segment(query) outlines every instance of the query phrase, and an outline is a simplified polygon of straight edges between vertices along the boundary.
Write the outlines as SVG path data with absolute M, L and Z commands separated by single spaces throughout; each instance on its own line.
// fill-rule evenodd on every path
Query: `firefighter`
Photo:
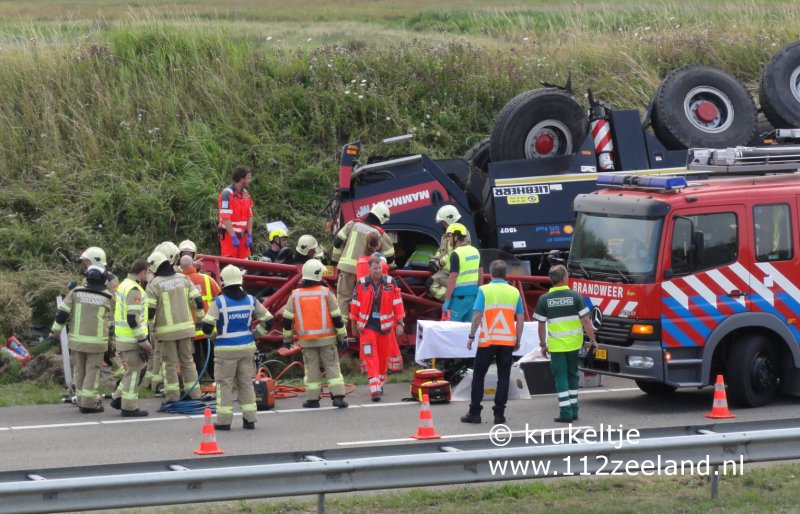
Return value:
M 358 281 L 370 274 L 370 267 L 369 262 L 372 256 L 377 253 L 382 257 L 382 261 L 384 265 L 383 271 L 384 275 L 388 273 L 388 264 L 383 256 L 378 251 L 381 240 L 379 233 L 374 232 L 367 235 L 366 240 L 366 246 L 364 254 L 357 259 L 356 270 L 356 280 Z
M 353 299 L 350 305 L 351 310 L 350 317 L 352 328 L 352 333 L 360 337 L 360 357 L 366 364 L 371 401 L 380 401 L 383 391 L 389 358 L 392 357 L 397 345 L 395 337 L 403 335 L 405 314 L 400 289 L 392 278 L 383 273 L 383 261 L 380 255 L 373 255 L 369 260 L 369 274 L 358 281 L 354 291 Z
M 247 167 L 240 165 L 234 168 L 232 174 L 232 183 L 221 192 L 218 198 L 219 220 L 218 228 L 220 239 L 221 253 L 223 257 L 246 259 L 250 256 L 250 248 L 253 242 L 252 229 L 252 200 L 247 189 L 252 179 L 252 172 Z
M 142 387 L 150 387 L 152 391 L 157 392 L 159 385 L 163 383 L 164 379 L 164 365 L 162 356 L 161 347 L 156 334 L 151 331 L 149 335 L 153 350 L 151 358 L 148 361 L 145 376 L 142 382 Z M 180 248 L 170 241 L 164 241 L 157 246 L 153 251 L 163 254 L 174 268 L 176 272 L 180 272 L 180 268 L 178 264 L 181 252 Z
M 535 309 L 534 318 L 538 323 L 538 332 L 542 354 L 546 356 L 550 354 L 550 366 L 555 381 L 560 410 L 555 422 L 568 423 L 578 420 L 578 389 L 579 385 L 578 364 L 579 353 L 584 341 L 583 332 L 585 331 L 593 348 L 597 347 L 594 330 L 590 321 L 589 310 L 580 294 L 570 289 L 568 285 L 568 271 L 563 265 L 556 265 L 549 269 L 549 279 L 553 285 L 548 292 L 541 296 Z
M 180 264 L 181 272 L 189 278 L 196 290 L 199 292 L 203 302 L 203 309 L 206 313 L 211 301 L 220 294 L 220 287 L 215 280 L 208 275 L 197 272 L 191 257 L 189 255 L 185 255 L 180 258 Z M 208 337 L 201 329 L 195 331 L 193 352 L 195 365 L 198 374 L 204 369 L 206 362 L 213 363 L 214 359 L 213 347 L 209 343 Z M 213 370 L 209 367 L 206 371 L 210 378 L 214 378 Z M 199 323 L 202 319 L 194 320 Z
M 110 346 L 109 336 L 114 299 L 106 286 L 107 276 L 104 267 L 98 264 L 91 264 L 86 271 L 86 284 L 72 289 L 59 307 L 49 337 L 51 341 L 69 320 L 68 339 L 73 371 L 73 380 L 76 388 L 77 402 L 80 412 L 85 414 L 103 412 L 103 408 L 98 392 L 103 355 Z
M 453 248 L 449 260 L 449 271 L 447 288 L 442 309 L 445 319 L 462 322 L 469 322 L 472 317 L 472 309 L 478 292 L 478 288 L 482 283 L 482 275 L 480 265 L 480 255 L 477 249 L 467 243 L 468 232 L 465 226 L 459 223 L 449 225 L 446 232 Z
M 340 344 L 344 350 L 347 346 L 347 337 L 346 328 L 333 293 L 321 283 L 325 267 L 319 260 L 311 259 L 302 266 L 302 285 L 293 291 L 284 308 L 283 319 L 283 335 L 284 347 L 288 349 L 292 346 L 294 332 L 297 332 L 298 342 L 302 349 L 305 371 L 304 382 L 306 397 L 303 408 L 319 408 L 322 378 L 320 368 L 323 368 L 334 406 L 340 408 L 346 408 L 344 379 L 341 373 L 336 343 Z
M 165 241 L 158 245 L 154 250 L 154 252 L 158 252 L 164 255 L 173 267 L 178 271 L 179 261 L 180 255 L 181 253 L 179 247 L 170 241 Z
M 443 300 L 447 289 L 448 278 L 450 273 L 449 264 L 450 255 L 453 249 L 450 236 L 446 232 L 447 228 L 461 219 L 461 214 L 455 206 L 451 205 L 445 205 L 438 210 L 436 216 L 436 222 L 443 224 L 445 231 L 442 236 L 439 247 L 434 256 L 428 263 L 428 268 L 432 274 L 430 280 L 429 291 L 433 297 L 439 300 Z M 471 244 L 469 233 L 467 232 L 466 243 Z
M 346 322 L 349 314 L 349 306 L 356 280 L 356 270 L 357 258 L 364 253 L 366 242 L 366 236 L 370 233 L 378 233 L 381 238 L 380 251 L 386 258 L 389 265 L 393 263 L 395 251 L 391 240 L 381 227 L 390 220 L 390 209 L 383 203 L 377 203 L 372 207 L 371 211 L 361 218 L 349 221 L 337 234 L 334 243 L 332 259 L 334 263 L 338 263 L 339 276 L 337 284 L 337 300 L 340 311 Z
M 304 264 L 310 259 L 315 258 L 322 261 L 324 256 L 323 255 L 324 250 L 313 236 L 308 234 L 303 234 L 298 240 L 293 259 L 291 263 L 297 265 Z
M 89 247 L 83 252 L 79 258 L 82 264 L 81 273 L 83 276 L 91 265 L 98 265 L 106 269 L 106 286 L 109 291 L 113 293 L 119 285 L 119 281 L 117 277 L 107 270 L 107 263 L 106 254 L 102 248 L 96 247 Z M 84 281 L 83 285 L 85 286 L 86 282 Z
M 292 255 L 291 249 L 288 246 L 288 233 L 284 230 L 279 228 L 269 232 L 270 248 L 262 254 L 265 262 L 284 263 L 291 259 Z
M 230 430 L 233 414 L 233 385 L 237 387 L 237 397 L 243 416 L 243 428 L 254 429 L 257 418 L 256 398 L 252 380 L 256 373 L 255 362 L 256 343 L 250 326 L 254 320 L 259 322 L 257 332 L 260 337 L 272 326 L 272 314 L 253 296 L 246 294 L 242 286 L 243 278 L 241 270 L 229 264 L 220 273 L 223 288 L 221 294 L 211 301 L 206 314 L 202 321 L 202 330 L 208 337 L 216 329 L 214 368 L 217 386 L 216 397 L 217 401 L 215 429 L 220 430 Z
M 186 255 L 190 256 L 197 271 L 200 271 L 202 260 L 195 260 L 197 252 L 197 248 L 194 242 L 187 239 L 178 244 L 179 255 L 179 259 L 180 258 Z
M 153 350 L 148 338 L 148 324 L 147 311 L 144 307 L 147 299 L 145 291 L 142 286 L 147 280 L 148 262 L 142 258 L 132 263 L 128 277 L 121 282 L 116 292 L 116 302 L 114 312 L 114 332 L 116 347 L 126 368 L 123 378 L 113 396 L 111 407 L 121 410 L 122 417 L 142 417 L 148 415 L 148 411 L 138 409 L 139 387 L 138 381 L 141 371 L 145 366 L 147 355 Z
M 480 423 L 485 376 L 493 360 L 497 363 L 497 387 L 494 399 L 494 424 L 501 424 L 507 422 L 504 415 L 508 394 L 511 368 L 513 360 L 513 352 L 519 350 L 524 323 L 524 312 L 520 291 L 506 282 L 507 266 L 503 260 L 495 260 L 490 264 L 491 282 L 480 287 L 473 309 L 472 321 L 466 348 L 471 351 L 479 325 L 481 329 L 475 358 L 469 411 L 467 415 L 461 417 L 461 421 L 467 423 Z
M 157 338 L 164 364 L 164 390 L 167 404 L 175 403 L 179 398 L 178 364 L 181 372 L 189 396 L 193 399 L 200 399 L 200 388 L 196 386 L 197 374 L 192 356 L 193 340 L 195 333 L 195 319 L 203 319 L 203 302 L 199 292 L 185 275 L 176 272 L 167 257 L 158 252 L 153 252 L 147 259 L 150 271 L 156 275 L 149 283 L 146 290 L 147 297 L 148 317 L 152 327 L 151 331 Z

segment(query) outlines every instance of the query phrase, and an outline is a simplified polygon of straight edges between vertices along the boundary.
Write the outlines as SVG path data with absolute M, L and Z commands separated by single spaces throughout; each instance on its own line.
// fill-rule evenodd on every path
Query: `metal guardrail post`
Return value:
M 317 513 L 320 514 L 325 514 L 326 510 L 325 497 L 325 493 L 321 493 L 317 495 Z
M 712 466 L 711 485 L 711 499 L 715 500 L 719 499 L 719 485 L 720 481 L 719 472 L 719 466 L 717 465 Z

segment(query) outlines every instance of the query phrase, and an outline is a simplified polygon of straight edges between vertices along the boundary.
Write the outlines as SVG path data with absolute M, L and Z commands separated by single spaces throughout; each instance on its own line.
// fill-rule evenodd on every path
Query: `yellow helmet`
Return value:
M 314 259 L 310 259 L 303 265 L 302 270 L 302 279 L 317 282 L 321 282 L 325 268 L 321 261 Z
M 390 211 L 388 207 L 385 203 L 381 202 L 374 205 L 370 211 L 374 215 L 378 218 L 379 221 L 382 225 L 388 222 L 390 218 Z
M 449 224 L 452 224 L 458 221 L 461 217 L 461 215 L 457 208 L 453 205 L 448 204 L 441 207 L 438 211 L 436 215 L 436 222 L 445 222 Z
M 446 234 L 451 234 L 463 236 L 466 236 L 468 232 L 466 228 L 463 224 L 458 223 L 454 223 L 449 225 L 446 231 Z
M 169 262 L 166 256 L 160 252 L 154 251 L 147 259 L 148 265 L 150 272 L 155 273 L 164 262 Z
M 169 241 L 165 241 L 160 244 L 155 248 L 154 252 L 158 252 L 164 255 L 171 264 L 177 264 L 179 256 L 180 250 L 173 242 Z
M 307 256 L 311 250 L 316 250 L 318 246 L 316 239 L 312 235 L 306 234 L 300 237 L 297 244 L 296 251 L 302 255 Z
M 241 270 L 237 267 L 232 265 L 227 265 L 220 273 L 220 277 L 223 287 L 234 285 L 242 285 L 243 281 L 243 275 Z
M 288 239 L 288 234 L 285 230 L 278 228 L 273 230 L 269 233 L 269 241 L 271 242 L 277 237 L 287 237 Z
M 186 252 L 197 253 L 197 247 L 193 241 L 187 239 L 181 242 L 178 246 L 179 252 Z
M 105 251 L 98 247 L 89 247 L 81 254 L 80 259 L 83 260 L 89 260 L 91 263 L 91 265 L 100 265 L 106 268 L 106 256 Z

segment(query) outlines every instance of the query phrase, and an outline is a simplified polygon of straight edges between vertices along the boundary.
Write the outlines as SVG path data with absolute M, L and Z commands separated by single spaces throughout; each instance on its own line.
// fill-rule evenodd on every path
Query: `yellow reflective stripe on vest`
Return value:
M 117 296 L 115 309 L 114 322 L 115 330 L 114 335 L 117 342 L 135 343 L 147 335 L 148 310 L 141 307 L 148 304 L 148 298 L 144 289 L 136 282 L 126 277 L 116 290 L 116 296 Z M 128 305 L 127 302 L 128 295 L 134 290 L 138 290 L 141 296 L 142 305 Z M 138 311 L 142 311 L 137 328 L 132 330 L 127 321 L 128 314 L 140 312 Z

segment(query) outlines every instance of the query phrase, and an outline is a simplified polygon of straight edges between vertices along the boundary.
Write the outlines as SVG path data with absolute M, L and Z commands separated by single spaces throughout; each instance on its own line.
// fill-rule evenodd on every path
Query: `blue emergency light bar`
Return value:
M 685 177 L 679 176 L 670 177 L 660 176 L 647 176 L 624 174 L 600 174 L 597 178 L 597 185 L 609 187 L 620 187 L 645 189 L 671 190 L 684 188 L 688 186 Z

